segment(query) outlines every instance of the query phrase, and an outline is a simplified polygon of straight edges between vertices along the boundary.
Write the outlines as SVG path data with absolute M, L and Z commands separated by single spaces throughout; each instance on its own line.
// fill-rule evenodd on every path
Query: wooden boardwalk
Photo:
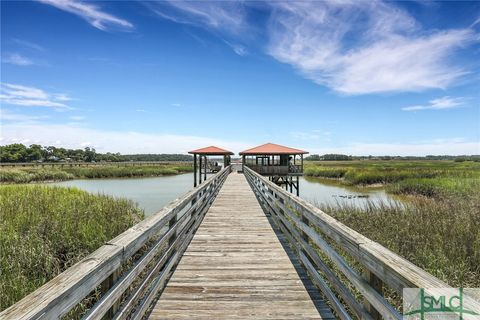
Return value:
M 229 166 L 159 211 L 127 230 L 13 305 L 0 312 L 0 319 L 59 319 L 83 303 L 93 290 L 101 296 L 82 318 L 87 320 L 105 317 L 117 319 L 142 319 L 147 315 L 154 319 L 209 319 L 335 319 L 330 307 L 340 319 L 402 319 L 400 312 L 387 298 L 393 291 L 401 297 L 404 288 L 424 288 L 429 296 L 442 296 L 446 293 L 438 288 L 448 288 L 447 284 L 384 247 L 342 224 L 311 204 L 297 197 L 245 166 L 242 174 L 234 173 Z M 464 296 L 471 310 L 480 311 L 480 303 L 473 297 Z M 351 258 L 345 259 L 345 252 Z M 328 299 L 328 306 L 322 298 Z
M 307 278 L 304 273 L 299 276 L 287 253 L 276 235 L 243 174 L 231 173 L 227 179 L 187 249 L 150 316 L 154 319 L 322 319 L 321 313 L 326 318 L 332 318 L 332 314 L 323 301 L 318 298 L 318 293 L 313 286 L 304 284 Z

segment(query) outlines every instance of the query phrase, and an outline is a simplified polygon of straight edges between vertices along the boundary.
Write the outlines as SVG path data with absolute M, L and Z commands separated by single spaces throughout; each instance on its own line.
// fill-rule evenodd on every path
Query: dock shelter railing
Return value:
M 299 175 L 303 175 L 302 167 L 299 165 L 291 165 L 293 164 L 283 166 L 275 165 L 267 166 L 269 165 L 261 165 L 245 164 L 245 166 L 260 174 L 265 175 L 283 175 L 285 176 L 290 175 L 294 176 Z
M 447 284 L 391 251 L 344 225 L 311 204 L 291 194 L 245 166 L 244 173 L 257 196 L 264 210 L 268 214 L 286 237 L 314 283 L 319 287 L 340 319 L 402 319 L 402 315 L 389 301 L 385 295 L 386 290 L 392 290 L 401 297 L 403 288 L 448 288 Z
M 232 167 L 228 166 L 196 188 L 167 206 L 157 213 L 147 218 L 110 241 L 88 256 L 50 281 L 12 306 L 0 313 L 0 319 L 58 319 L 80 304 L 85 303 L 85 299 L 93 294 L 100 295 L 99 299 L 88 310 L 82 319 L 100 319 L 105 317 L 113 319 L 140 318 L 147 312 L 157 295 L 163 289 L 172 269 L 178 262 L 230 171 Z

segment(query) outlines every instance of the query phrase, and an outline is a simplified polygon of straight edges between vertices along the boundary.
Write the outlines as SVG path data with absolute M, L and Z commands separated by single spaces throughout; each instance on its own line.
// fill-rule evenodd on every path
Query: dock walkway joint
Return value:
M 303 286 L 303 282 L 274 231 L 243 174 L 231 173 L 228 177 L 184 254 L 161 296 L 149 317 L 154 319 L 323 319 L 310 295 L 316 289 Z M 328 309 L 328 319 L 332 315 Z M 322 300 L 321 305 L 325 306 Z

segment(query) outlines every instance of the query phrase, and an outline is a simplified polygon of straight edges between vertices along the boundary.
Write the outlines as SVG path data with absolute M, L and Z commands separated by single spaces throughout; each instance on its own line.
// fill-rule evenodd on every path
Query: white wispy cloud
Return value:
M 471 28 L 427 31 L 407 12 L 392 2 L 374 1 L 326 1 L 272 1 L 261 5 L 251 2 L 216 1 L 209 2 L 171 1 L 154 2 L 148 5 L 154 12 L 163 17 L 179 23 L 196 25 L 221 35 L 222 40 L 238 54 L 243 55 L 247 49 L 241 42 L 245 35 L 264 34 L 267 41 L 266 52 L 278 61 L 291 65 L 302 75 L 318 84 L 326 86 L 340 93 L 352 95 L 371 93 L 417 91 L 434 88 L 446 88 L 460 77 L 468 73 L 457 61 L 453 62 L 450 56 L 457 50 L 479 40 L 479 35 Z M 263 30 L 263 24 L 251 24 L 246 8 L 259 8 L 271 10 L 267 28 Z M 253 32 L 239 32 L 242 30 L 256 30 Z
M 106 12 L 102 11 L 100 7 L 90 2 L 84 2 L 73 0 L 36 0 L 36 1 L 53 6 L 59 9 L 76 15 L 82 18 L 96 28 L 104 31 L 111 27 L 119 27 L 126 30 L 130 30 L 134 28 L 133 24 L 126 20 L 115 16 Z
M 312 129 L 314 130 L 300 131 L 296 131 L 290 132 L 290 136 L 294 139 L 299 140 L 314 140 L 331 141 L 330 137 L 332 133 L 329 131 L 325 131 L 317 129 Z
M 41 46 L 36 43 L 29 41 L 28 41 L 21 39 L 13 39 L 13 42 L 25 48 L 32 49 L 38 51 L 45 51 L 45 48 Z
M 246 8 L 244 3 L 239 1 L 188 1 L 167 0 L 163 1 L 143 1 L 144 4 L 160 17 L 178 23 L 192 25 L 206 29 L 216 34 L 221 38 L 224 35 L 232 35 L 242 38 L 249 34 L 251 27 L 247 22 L 246 17 Z M 238 39 L 230 41 L 222 39 L 235 53 L 241 56 L 245 56 L 248 52 L 246 47 L 239 42 Z
M 78 125 L 35 123 L 21 123 L 14 122 L 2 124 L 0 135 L 1 144 L 7 144 L 26 141 L 44 145 L 54 145 L 72 148 L 76 148 L 89 146 L 94 147 L 100 152 L 143 153 L 185 153 L 190 150 L 207 145 L 216 145 L 237 152 L 244 150 L 259 143 L 232 141 L 206 137 L 168 134 L 151 134 L 135 132 L 110 131 L 90 128 Z M 300 147 L 314 154 L 337 153 L 355 155 L 398 155 L 402 156 L 413 155 L 417 156 L 434 155 L 449 155 L 480 154 L 480 141 L 472 141 L 462 138 L 440 138 L 431 140 L 400 143 L 365 143 L 359 142 L 341 146 L 319 148 L 315 147 Z M 142 141 L 141 145 L 137 141 Z
M 151 9 L 158 15 L 163 18 L 179 23 L 195 25 L 211 29 L 216 31 L 239 34 L 249 27 L 245 20 L 245 8 L 242 2 L 236 1 L 189 1 L 165 0 L 163 1 L 145 1 L 144 4 Z
M 274 13 L 269 31 L 270 35 L 269 50 L 270 55 L 282 62 L 292 65 L 304 76 L 344 94 L 363 94 L 383 92 L 418 91 L 430 88 L 445 88 L 467 71 L 448 64 L 449 55 L 455 50 L 475 40 L 475 33 L 469 29 L 449 30 L 426 33 L 408 13 L 391 3 L 358 1 L 350 2 L 315 1 L 317 2 L 272 2 Z
M 182 105 L 179 103 L 172 103 L 171 106 L 175 107 L 179 107 Z
M 2 144 L 8 144 L 28 139 L 35 143 L 46 145 L 60 145 L 64 147 L 75 148 L 90 146 L 94 147 L 101 152 L 120 152 L 125 154 L 140 153 L 185 153 L 191 150 L 207 145 L 215 145 L 226 148 L 230 150 L 239 151 L 246 149 L 250 144 L 238 142 L 226 141 L 221 139 L 197 136 L 166 134 L 155 134 L 149 133 L 113 131 L 94 129 L 78 125 L 54 124 L 21 124 L 12 123 L 2 125 L 1 136 L 0 140 Z
M 76 121 L 82 121 L 86 119 L 86 117 L 84 116 L 71 116 L 70 119 Z
M 471 25 L 471 27 L 473 27 L 480 24 L 480 17 L 476 19 Z
M 317 140 L 321 138 L 321 136 L 320 134 L 315 132 L 310 132 L 296 131 L 290 133 L 291 137 L 297 140 Z
M 5 121 L 13 121 L 19 123 L 32 123 L 40 121 L 38 120 L 46 119 L 49 117 L 47 116 L 39 116 L 12 112 L 1 107 L 0 112 L 0 122 Z
M 69 95 L 62 93 L 58 94 L 53 94 L 54 99 L 60 101 L 71 101 L 72 99 Z
M 402 110 L 407 111 L 431 110 L 439 110 L 457 108 L 465 104 L 466 98 L 462 97 L 453 97 L 446 96 L 439 98 L 430 100 L 427 105 L 418 105 L 403 107 Z
M 5 83 L 1 83 L 0 92 L 0 101 L 6 104 L 23 106 L 34 107 L 36 106 L 41 107 L 50 107 L 59 110 L 73 109 L 63 102 L 70 100 L 67 94 L 54 94 L 48 93 L 41 89 L 22 85 Z
M 245 56 L 249 53 L 248 52 L 246 48 L 246 47 L 240 44 L 232 43 L 226 40 L 223 41 L 228 45 L 228 46 L 232 48 L 232 49 L 237 55 L 241 56 Z
M 20 66 L 26 66 L 33 65 L 34 63 L 32 60 L 20 54 L 16 53 L 8 54 L 8 55 L 2 59 L 2 62 Z

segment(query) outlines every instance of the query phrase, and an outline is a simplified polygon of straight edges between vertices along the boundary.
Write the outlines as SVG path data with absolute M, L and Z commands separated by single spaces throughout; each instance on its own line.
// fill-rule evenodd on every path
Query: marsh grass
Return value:
M 433 198 L 448 198 L 450 199 L 456 197 L 463 198 L 464 196 L 474 192 L 480 192 L 480 178 L 458 178 L 450 177 L 448 178 L 436 178 L 432 179 L 418 178 L 411 178 L 400 181 L 391 185 L 387 186 L 386 190 L 391 193 L 398 194 L 404 194 L 422 196 Z
M 396 194 L 418 195 L 430 197 L 440 197 L 452 194 L 459 196 L 475 189 L 480 191 L 480 163 L 469 161 L 462 162 L 448 161 L 368 161 L 306 162 L 305 176 L 309 176 L 341 179 L 342 183 L 347 185 L 364 186 L 382 184 L 387 186 L 386 191 Z
M 1 209 L 0 226 L 0 266 L 1 270 L 0 285 L 0 310 L 4 309 L 45 283 L 99 247 L 143 218 L 143 211 L 129 200 L 117 199 L 103 195 L 93 195 L 77 189 L 35 185 L 0 185 L 0 205 Z
M 32 169 L 28 170 L 20 169 L 0 169 L 0 182 L 7 183 L 24 183 L 46 181 L 52 180 L 53 181 L 60 181 L 72 179 L 76 177 L 71 174 L 61 170 L 55 169 Z
M 349 169 L 345 168 L 327 168 L 318 166 L 316 167 L 311 166 L 306 168 L 305 169 L 305 175 L 308 176 L 316 177 L 331 178 L 343 178 Z
M 475 162 L 435 161 L 339 161 L 335 162 L 306 162 L 305 175 L 332 178 L 339 178 L 341 183 L 348 185 L 365 186 L 379 183 L 384 184 L 387 192 L 407 196 L 401 205 L 389 203 L 369 202 L 366 206 L 358 207 L 344 202 L 335 204 L 315 203 L 319 208 L 356 231 L 377 242 L 454 287 L 480 287 L 480 164 Z M 401 297 L 392 290 L 387 288 L 385 294 L 388 300 L 401 311 Z M 337 249 L 358 272 L 361 266 L 330 240 L 331 245 Z M 337 269 L 330 263 L 329 265 L 339 277 L 345 280 Z M 349 286 L 357 298 L 362 297 L 353 287 Z
M 480 287 L 480 193 L 473 193 L 463 198 L 450 198 L 446 201 L 424 198 L 415 198 L 402 207 L 378 204 L 372 204 L 365 208 L 359 208 L 347 205 L 335 206 L 320 206 L 324 211 L 358 232 L 381 244 L 451 285 L 457 287 Z
M 37 168 L 33 167 L 27 168 L 10 169 L 4 168 L 0 169 L 0 183 L 25 183 L 45 181 L 60 181 L 74 179 L 114 178 L 142 177 L 153 176 L 174 175 L 193 171 L 192 165 L 180 165 L 166 164 L 159 166 L 122 166 L 108 165 L 102 166 L 80 167 L 46 168 Z

